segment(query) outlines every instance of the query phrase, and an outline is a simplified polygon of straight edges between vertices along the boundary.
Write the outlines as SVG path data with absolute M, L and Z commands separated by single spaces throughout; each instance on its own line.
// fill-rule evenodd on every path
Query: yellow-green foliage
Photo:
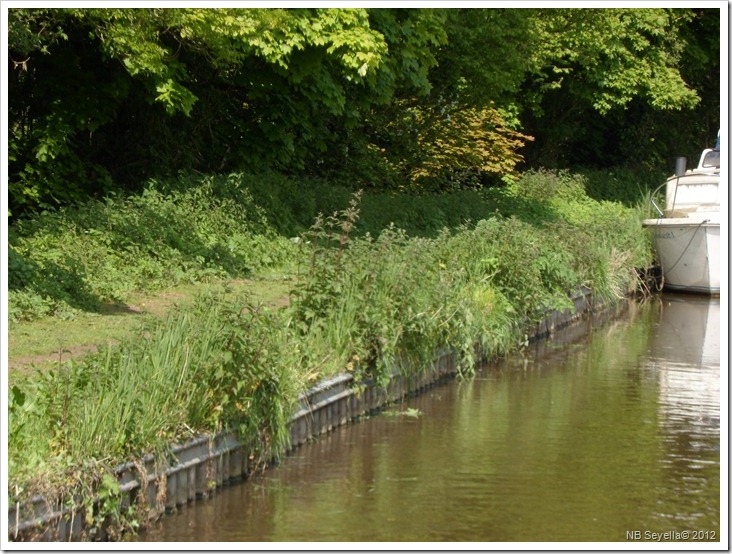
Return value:
M 414 156 L 409 163 L 410 178 L 416 186 L 425 181 L 429 182 L 439 178 L 459 178 L 462 172 L 479 171 L 490 175 L 503 177 L 514 174 L 517 165 L 524 159 L 518 150 L 531 138 L 508 127 L 498 110 L 494 108 L 460 108 L 452 110 L 439 109 L 422 112 L 416 110 L 415 118 L 419 131 L 415 145 L 417 149 Z

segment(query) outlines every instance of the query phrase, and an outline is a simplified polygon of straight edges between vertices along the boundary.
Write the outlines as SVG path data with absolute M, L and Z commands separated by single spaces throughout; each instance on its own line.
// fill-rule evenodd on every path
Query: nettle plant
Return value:
M 307 331 L 311 326 L 316 325 L 329 313 L 342 292 L 345 275 L 345 267 L 348 262 L 347 250 L 359 211 L 360 193 L 355 193 L 347 208 L 326 217 L 320 213 L 309 231 L 302 235 L 301 245 L 309 250 L 309 265 L 300 277 L 300 284 L 294 288 L 291 295 L 296 317 L 302 330 Z
M 481 340 L 490 352 L 499 345 L 503 351 L 505 340 L 490 340 L 491 331 L 502 337 L 510 332 L 511 326 L 506 316 L 512 309 L 506 297 L 490 284 L 495 275 L 469 273 L 471 242 L 465 229 L 454 235 L 447 230 L 435 239 L 409 237 L 404 231 L 394 227 L 388 228 L 375 238 L 369 235 L 359 238 L 350 237 L 358 210 L 356 196 L 349 208 L 326 218 L 319 218 L 303 244 L 311 249 L 310 262 L 293 293 L 291 308 L 294 324 L 304 338 L 318 337 L 343 361 L 346 368 L 362 378 L 372 378 L 384 385 L 394 371 L 408 372 L 423 371 L 433 363 L 438 348 L 451 348 L 459 354 L 459 369 L 466 374 L 473 371 L 476 358 L 475 341 Z M 464 256 L 463 265 L 450 263 L 449 250 L 457 245 Z

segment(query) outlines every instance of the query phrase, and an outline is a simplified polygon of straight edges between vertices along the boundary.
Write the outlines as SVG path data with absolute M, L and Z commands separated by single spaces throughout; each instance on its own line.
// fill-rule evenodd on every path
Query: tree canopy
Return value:
M 318 8 L 8 8 L 9 198 L 13 215 L 120 189 L 134 191 L 148 178 L 190 169 L 206 173 L 271 170 L 347 179 L 360 186 L 432 188 L 485 185 L 510 175 L 522 165 L 613 164 L 628 158 L 631 142 L 665 136 L 639 163 L 658 163 L 664 148 L 698 148 L 719 127 L 719 10 L 678 8 L 532 8 L 526 9 Z M 680 133 L 682 118 L 695 118 L 692 132 Z

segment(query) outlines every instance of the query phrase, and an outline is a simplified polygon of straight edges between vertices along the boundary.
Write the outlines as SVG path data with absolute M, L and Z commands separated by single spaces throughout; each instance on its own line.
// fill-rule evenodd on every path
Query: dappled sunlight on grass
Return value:
M 8 364 L 10 379 L 34 373 L 34 368 L 50 369 L 63 362 L 96 350 L 98 345 L 104 345 L 131 338 L 140 327 L 151 319 L 162 319 L 173 307 L 191 305 L 197 296 L 210 293 L 223 295 L 231 298 L 248 297 L 252 302 L 284 307 L 289 301 L 288 293 L 293 279 L 288 273 L 272 271 L 258 279 L 227 280 L 218 282 L 180 285 L 157 293 L 136 293 L 130 296 L 128 303 L 111 303 L 104 306 L 97 312 L 81 312 L 66 320 L 48 317 L 33 321 L 13 323 L 8 338 Z

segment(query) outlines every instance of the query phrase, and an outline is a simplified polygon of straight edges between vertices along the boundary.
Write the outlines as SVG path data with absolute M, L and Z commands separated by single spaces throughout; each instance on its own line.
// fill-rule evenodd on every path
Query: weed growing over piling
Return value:
M 88 474 L 100 485 L 116 464 L 136 459 L 201 433 L 236 430 L 251 449 L 255 466 L 281 454 L 288 441 L 287 420 L 298 395 L 316 380 L 345 370 L 353 373 L 358 383 L 370 380 L 385 386 L 393 372 L 429 371 L 439 348 L 455 351 L 462 376 L 471 376 L 479 354 L 499 356 L 523 344 L 526 323 L 537 321 L 547 310 L 571 308 L 571 295 L 581 286 L 589 287 L 597 297 L 613 298 L 637 288 L 637 269 L 650 266 L 650 247 L 640 230 L 640 213 L 617 204 L 590 200 L 583 192 L 582 181 L 566 173 L 536 172 L 501 190 L 484 191 L 483 201 L 499 210 L 473 222 L 425 236 L 413 236 L 393 224 L 373 234 L 360 229 L 362 198 L 355 194 L 348 205 L 316 220 L 310 229 L 299 237 L 299 254 L 284 237 L 273 237 L 271 244 L 289 243 L 270 256 L 301 261 L 290 304 L 277 310 L 209 294 L 185 310 L 174 310 L 165 321 L 150 322 L 132 339 L 19 382 L 9 393 L 9 473 L 11 500 L 26 499 L 36 493 L 66 495 Z M 225 268 L 222 259 L 249 267 L 244 251 L 255 252 L 268 231 L 248 235 L 234 224 L 235 208 L 224 195 L 211 210 L 224 210 L 223 222 L 207 216 L 196 226 L 194 243 L 205 250 L 210 269 Z M 170 271 L 178 249 L 167 242 L 146 242 L 144 235 L 124 246 L 120 224 L 106 211 L 110 223 L 84 235 L 117 236 L 108 246 L 110 255 L 158 245 L 160 267 Z M 122 520 L 121 528 L 131 528 L 131 515 L 116 509 L 114 489 L 108 487 L 106 515 Z M 71 272 L 72 259 L 42 254 L 43 263 Z M 82 264 L 77 271 L 89 272 L 89 279 L 78 281 L 93 285 L 100 267 Z M 79 236 L 73 221 L 59 217 L 58 224 Z M 152 192 L 143 203 L 165 203 L 165 197 Z M 41 264 L 23 274 L 33 283 Z M 165 234 L 163 223 L 156 218 L 156 234 Z M 15 248 L 31 246 L 18 239 Z M 38 229 L 33 240 L 46 235 Z
M 82 482 L 85 475 L 99 474 L 98 483 L 118 464 L 155 452 L 162 454 L 169 445 L 202 433 L 230 429 L 239 430 L 242 440 L 251 446 L 256 462 L 279 454 L 286 444 L 288 415 L 302 384 L 298 382 L 297 361 L 292 356 L 282 323 L 275 312 L 243 302 L 236 306 L 210 295 L 185 311 L 173 311 L 166 320 L 142 330 L 136 340 L 125 342 L 43 373 L 12 389 L 9 416 L 12 432 L 9 455 L 10 490 L 18 500 L 42 493 L 50 498 L 65 494 L 71 484 Z

